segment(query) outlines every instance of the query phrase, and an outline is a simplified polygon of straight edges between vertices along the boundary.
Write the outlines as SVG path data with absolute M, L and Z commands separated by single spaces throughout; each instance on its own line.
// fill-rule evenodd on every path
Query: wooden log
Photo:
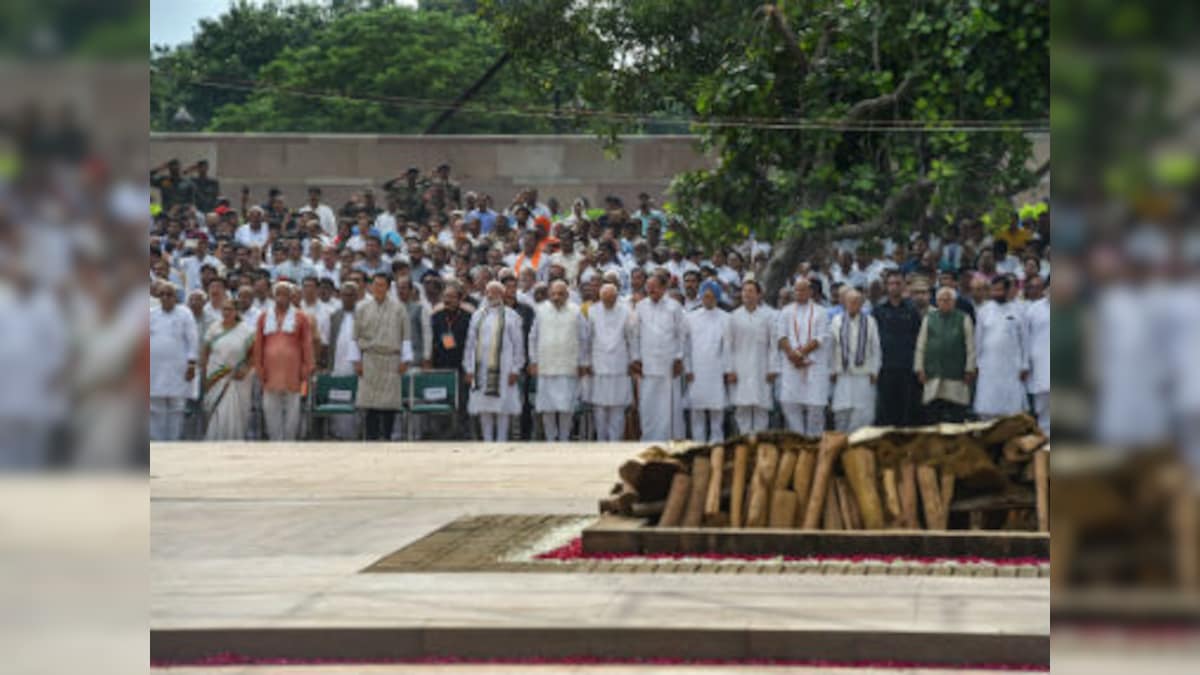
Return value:
M 945 529 L 945 512 L 940 492 L 937 468 L 923 464 L 916 467 L 917 479 L 925 520 L 926 529 L 933 530 Z
M 632 511 L 633 505 L 639 500 L 639 495 L 635 488 L 627 482 L 622 481 L 619 488 L 609 498 L 601 499 L 599 503 L 599 509 L 601 514 L 609 513 L 623 515 L 632 515 Z
M 698 456 L 693 461 L 690 491 L 683 521 L 684 527 L 699 527 L 702 521 L 703 509 L 711 474 L 709 458 Z
M 778 466 L 778 450 L 775 445 L 768 443 L 760 443 L 757 449 L 757 456 L 755 470 L 751 479 L 749 504 L 746 522 L 746 527 L 766 527 L 769 515 L 771 487 L 774 481 Z
M 841 453 L 841 460 L 846 479 L 856 502 L 857 510 L 861 515 L 862 528 L 873 530 L 883 529 L 884 525 L 883 509 L 877 486 L 877 476 L 874 452 L 868 447 L 850 447 Z
M 956 478 L 953 472 L 946 467 L 942 467 L 939 474 L 940 484 L 940 493 L 943 503 L 943 511 L 948 523 L 948 515 L 954 495 Z
M 660 517 L 665 509 L 666 499 L 653 501 L 643 502 L 637 502 L 633 504 L 628 515 L 639 518 L 649 518 Z
M 738 444 L 734 450 L 733 472 L 731 488 L 730 506 L 731 526 L 735 528 L 742 526 L 744 521 L 743 514 L 743 504 L 747 478 L 746 473 L 749 449 L 745 444 Z
M 1034 462 L 1035 484 L 1035 490 L 1037 506 L 1038 531 L 1049 532 L 1049 451 L 1037 451 L 1035 455 Z
M 822 529 L 827 530 L 840 530 L 844 529 L 839 506 L 834 490 L 826 490 L 822 513 Z
M 821 438 L 811 488 L 802 526 L 805 530 L 816 528 L 821 518 L 822 503 L 825 504 L 834 463 L 842 450 L 846 447 L 847 439 L 846 434 L 838 432 L 825 432 Z
M 683 520 L 684 511 L 688 501 L 692 483 L 691 476 L 681 471 L 674 475 L 663 512 L 658 524 L 661 527 L 675 527 L 680 525 Z
M 772 492 L 788 489 L 793 481 L 795 469 L 798 459 L 798 451 L 794 448 L 780 451 L 779 455 L 778 468 L 775 475 L 772 487 Z
M 897 470 L 893 467 L 885 467 L 882 471 L 882 479 L 885 501 L 885 505 L 889 520 L 893 523 L 898 523 L 902 522 L 903 515 L 900 503 L 900 499 L 897 478 Z
M 703 511 L 704 515 L 703 519 L 706 524 L 716 521 L 720 510 L 724 463 L 724 446 L 715 446 L 710 453 L 710 470 L 711 474 L 707 488 L 705 503 Z
M 1015 487 L 1002 493 L 987 494 L 959 499 L 951 506 L 950 511 L 954 512 L 983 513 L 1016 509 L 1027 509 L 1036 507 L 1036 498 L 1033 491 Z
M 837 495 L 844 528 L 850 530 L 863 530 L 863 523 L 861 515 L 858 509 L 855 497 L 847 479 L 839 476 L 835 480 L 833 485 Z
M 917 484 L 915 463 L 910 459 L 901 460 L 900 469 L 900 499 L 903 516 L 904 527 L 908 529 L 920 529 L 918 510 Z
M 793 478 L 793 490 L 797 496 L 798 512 L 796 520 L 797 527 L 802 525 L 804 513 L 810 497 L 812 480 L 818 451 L 811 447 L 802 447 L 798 452 Z
M 787 489 L 774 490 L 772 496 L 769 523 L 770 528 L 792 528 L 794 524 L 797 501 L 796 492 Z

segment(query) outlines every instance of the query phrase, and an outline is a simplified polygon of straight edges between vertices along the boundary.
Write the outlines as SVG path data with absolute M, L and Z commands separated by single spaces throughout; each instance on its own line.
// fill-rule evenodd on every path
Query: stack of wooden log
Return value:
M 831 431 L 818 438 L 773 431 L 735 438 L 719 445 L 696 446 L 672 453 L 653 445 L 618 468 L 620 481 L 600 504 L 601 512 L 649 518 L 660 527 L 784 528 L 837 530 L 926 529 L 1048 529 L 1048 443 L 1030 416 L 1019 415 L 986 422 L 906 428 L 868 427 L 849 436 Z

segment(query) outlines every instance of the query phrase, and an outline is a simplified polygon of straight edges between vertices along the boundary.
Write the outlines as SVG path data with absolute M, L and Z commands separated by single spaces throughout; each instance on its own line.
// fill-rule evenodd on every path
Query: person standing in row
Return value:
M 1030 374 L 1025 319 L 1023 312 L 1008 300 L 1013 281 L 1007 276 L 1002 274 L 991 283 L 992 302 L 986 304 L 977 313 L 978 324 L 975 336 L 979 374 L 974 403 L 975 411 L 982 419 L 1020 413 L 1026 409 L 1026 397 L 1025 382 Z
M 329 359 L 331 366 L 330 374 L 334 376 L 345 376 L 356 375 L 356 366 L 361 360 L 354 334 L 355 315 L 359 300 L 357 282 L 345 281 L 339 290 L 342 306 L 332 313 L 329 320 Z M 355 415 L 336 415 L 330 422 L 330 432 L 336 438 L 343 440 L 358 439 L 358 421 Z
M 197 328 L 195 319 L 189 311 L 177 307 L 178 287 L 170 282 L 162 281 L 157 284 L 159 306 L 151 309 L 149 318 L 150 370 L 149 404 L 150 412 L 149 436 L 151 441 L 178 441 L 181 437 L 186 400 L 192 395 L 192 381 L 196 375 L 197 349 Z
M 1046 435 L 1050 435 L 1050 398 L 1051 382 L 1050 333 L 1051 329 L 1050 302 L 1045 293 L 1045 284 L 1040 275 L 1027 276 L 1025 283 L 1025 291 L 1027 302 L 1025 313 L 1027 326 L 1026 330 L 1029 348 L 1029 367 L 1030 373 L 1027 383 L 1027 388 L 1033 399 L 1033 410 L 1038 420 L 1039 426 Z
M 920 383 L 924 386 L 923 401 L 926 411 L 926 423 L 964 422 L 971 399 L 970 385 L 975 381 L 976 369 L 974 329 L 971 319 L 956 306 L 956 295 L 952 288 L 944 287 L 938 290 L 936 298 L 936 310 L 927 314 L 922 323 L 918 336 L 914 359 L 914 371 Z
M 226 299 L 222 308 L 223 317 L 220 323 L 213 324 L 207 332 L 201 354 L 201 370 L 204 374 L 202 400 L 207 425 L 204 441 L 244 441 L 252 405 L 252 380 L 247 376 L 252 368 L 250 358 L 253 346 L 254 332 L 240 317 L 234 300 Z
M 735 409 L 735 418 L 739 433 L 746 434 L 764 430 L 769 427 L 769 415 L 773 405 L 773 383 L 778 376 L 779 366 L 778 350 L 773 343 L 776 316 L 773 308 L 760 304 L 761 289 L 756 280 L 749 279 L 741 286 L 742 305 L 730 315 L 730 349 L 733 365 L 727 375 L 729 402 Z
M 829 376 L 830 344 L 828 312 L 812 300 L 812 290 L 809 280 L 802 277 L 794 285 L 795 302 L 779 311 L 776 330 L 778 348 L 787 362 L 781 366 L 780 404 L 789 430 L 811 437 L 820 436 L 825 429 L 825 410 L 829 397 L 830 380 Z
M 606 284 L 600 288 L 600 302 L 591 305 L 587 317 L 588 344 L 584 350 L 584 364 L 591 377 L 589 400 L 592 406 L 598 442 L 623 440 L 626 408 L 632 403 L 632 389 L 629 370 L 630 358 L 637 336 L 633 313 L 628 304 L 617 302 L 618 292 L 616 285 Z
M 682 410 L 683 406 L 680 378 L 683 372 L 683 310 L 679 303 L 665 295 L 666 283 L 662 277 L 653 274 L 646 282 L 647 297 L 636 304 L 637 339 L 634 343 L 633 364 L 634 371 L 639 377 L 639 416 L 641 421 L 643 441 L 666 441 L 682 437 L 685 433 Z
M 365 433 L 367 440 L 391 440 L 396 411 L 403 409 L 403 378 L 412 360 L 409 317 L 405 306 L 390 291 L 391 277 L 384 273 L 377 273 L 372 277 L 368 297 L 359 303 L 355 311 L 354 336 L 362 359 L 354 365 L 359 379 L 357 406 L 365 410 Z
M 545 441 L 569 441 L 573 415 L 579 395 L 579 379 L 584 373 L 584 345 L 587 333 L 587 325 L 578 305 L 568 301 L 568 289 L 566 283 L 560 280 L 552 283 L 549 289 L 549 301 L 537 306 L 529 340 L 529 375 L 537 378 L 535 409 L 542 416 Z
M 848 433 L 873 424 L 876 410 L 877 379 L 881 362 L 881 350 L 876 320 L 862 311 L 864 302 L 863 294 L 854 288 L 846 292 L 846 311 L 834 318 L 832 324 L 833 358 L 831 379 L 834 383 L 832 406 L 836 430 Z
M 300 400 L 304 386 L 314 369 L 313 330 L 306 315 L 292 304 L 292 283 L 278 281 L 273 288 L 274 306 L 262 312 L 258 318 L 254 346 L 254 363 L 262 383 L 263 414 L 268 438 L 273 441 L 291 441 L 298 439 L 300 428 Z
M 699 291 L 701 306 L 685 314 L 685 338 L 684 361 L 688 389 L 687 398 L 691 414 L 691 439 L 695 441 L 718 443 L 723 441 L 724 410 L 727 404 L 724 374 L 732 370 L 733 363 L 729 325 L 729 314 L 717 308 L 718 284 L 710 279 L 701 285 Z
M 919 423 L 919 397 L 913 365 L 917 336 L 920 330 L 921 316 L 914 306 L 904 295 L 905 284 L 903 275 L 895 270 L 888 272 L 886 279 L 887 299 L 872 309 L 872 316 L 876 319 L 881 346 L 882 358 L 878 381 L 876 424 L 883 426 L 912 426 Z
M 495 280 L 486 285 L 484 305 L 471 316 L 463 356 L 464 381 L 469 388 L 468 413 L 479 417 L 483 442 L 508 441 L 510 417 L 520 414 L 521 408 L 518 379 L 525 362 L 522 346 L 522 329 L 519 314 L 503 305 L 504 286 Z

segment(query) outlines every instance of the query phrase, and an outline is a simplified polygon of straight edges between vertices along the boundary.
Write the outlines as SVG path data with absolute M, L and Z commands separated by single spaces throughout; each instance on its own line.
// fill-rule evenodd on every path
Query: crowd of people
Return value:
M 678 245 L 678 223 L 643 193 L 632 206 L 611 195 L 596 209 L 581 197 L 566 208 L 528 188 L 498 209 L 491 195 L 462 190 L 445 164 L 425 176 L 417 167 L 373 190 L 358 192 L 337 208 L 324 202 L 319 187 L 309 188 L 303 204 L 292 208 L 277 189 L 256 205 L 245 188 L 237 205 L 224 196 L 203 160 L 185 169 L 175 160 L 152 171 L 150 184 L 159 191 L 150 238 L 151 439 L 292 440 L 301 436 L 304 398 L 316 373 L 358 377 L 356 404 L 363 414 L 334 418 L 327 432 L 336 438 L 399 439 L 405 373 L 445 369 L 458 373 L 457 407 L 462 435 L 486 440 L 723 440 L 727 435 L 783 427 L 809 435 L 873 425 L 914 425 L 1031 412 L 1049 434 L 1049 209 L 1036 203 L 996 229 L 972 218 L 891 238 L 835 241 L 799 261 L 787 285 L 770 295 L 763 283 L 773 244 L 751 238 L 735 246 L 709 251 Z M 445 437 L 446 424 L 421 435 Z

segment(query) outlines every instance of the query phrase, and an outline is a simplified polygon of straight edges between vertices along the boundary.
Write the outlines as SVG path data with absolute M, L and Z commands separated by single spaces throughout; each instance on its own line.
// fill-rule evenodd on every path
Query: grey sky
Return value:
M 150 24 L 150 41 L 152 45 L 165 44 L 173 47 L 191 40 L 200 18 L 214 18 L 222 14 L 229 6 L 232 0 L 150 0 L 151 19 Z M 415 5 L 417 0 L 400 0 L 398 4 Z M 304 5 L 304 0 L 283 0 L 284 3 L 293 2 Z M 259 4 L 259 0 L 252 0 L 255 4 Z

